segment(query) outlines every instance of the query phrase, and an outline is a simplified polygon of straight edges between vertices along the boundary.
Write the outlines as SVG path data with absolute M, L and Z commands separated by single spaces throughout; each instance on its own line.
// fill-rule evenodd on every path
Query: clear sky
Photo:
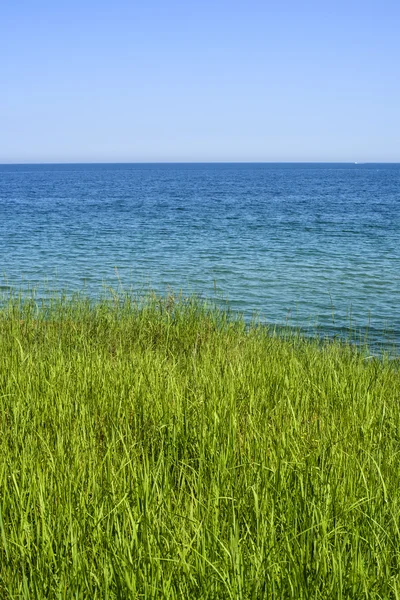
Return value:
M 73 0 L 62 2 L 35 0 L 0 0 L 0 162 L 253 161 L 400 161 L 400 1 L 319 0 L 240 0 L 113 0 Z

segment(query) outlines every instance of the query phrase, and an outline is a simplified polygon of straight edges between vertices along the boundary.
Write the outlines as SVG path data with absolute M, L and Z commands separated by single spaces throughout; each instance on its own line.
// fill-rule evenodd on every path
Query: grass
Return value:
M 283 338 L 257 325 L 246 327 L 244 322 L 192 299 L 152 297 L 142 303 L 128 296 L 93 302 L 83 297 L 55 299 L 46 305 L 14 298 L 0 310 L 0 598 L 264 599 L 396 599 L 400 598 L 400 361 L 371 358 L 343 342 L 320 343 L 293 335 Z

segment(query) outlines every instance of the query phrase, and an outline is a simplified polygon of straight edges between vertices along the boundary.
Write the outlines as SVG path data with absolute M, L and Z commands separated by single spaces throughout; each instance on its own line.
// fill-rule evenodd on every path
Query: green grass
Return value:
M 306 599 L 400 598 L 400 361 L 370 358 L 343 342 L 320 343 L 294 335 L 283 338 L 261 327 L 252 326 L 193 300 L 153 297 L 142 303 L 116 296 L 110 301 L 91 302 L 83 297 L 54 300 L 46 306 L 15 299 L 0 309 L 0 598 L 71 598 Z

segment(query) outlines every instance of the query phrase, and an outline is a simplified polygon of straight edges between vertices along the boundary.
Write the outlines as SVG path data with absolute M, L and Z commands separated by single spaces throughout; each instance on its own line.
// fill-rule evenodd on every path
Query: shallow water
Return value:
M 9 287 L 26 290 L 32 285 L 44 289 L 46 280 L 53 287 L 71 290 L 85 288 L 92 295 L 100 294 L 106 285 L 141 288 L 149 286 L 158 291 L 177 290 L 228 299 L 231 307 L 251 315 L 255 313 L 268 322 L 314 328 L 317 323 L 322 334 L 345 333 L 349 328 L 367 330 L 371 341 L 389 345 L 400 340 L 400 165 L 388 164 L 123 164 L 115 165 L 0 165 L 0 245 L 1 291 L 7 295 Z

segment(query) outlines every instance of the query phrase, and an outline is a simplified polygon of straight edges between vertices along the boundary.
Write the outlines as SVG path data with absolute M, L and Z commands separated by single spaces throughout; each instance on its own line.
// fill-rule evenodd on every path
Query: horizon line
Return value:
M 202 161 L 168 161 L 163 161 L 50 161 L 43 161 L 4 162 L 0 162 L 0 166 L 38 166 L 61 165 L 147 165 L 155 165 L 170 164 L 172 165 L 185 164 L 189 165 L 194 164 L 281 164 L 335 164 L 358 165 L 387 164 L 400 164 L 400 161 L 311 161 L 239 161 L 218 160 Z

